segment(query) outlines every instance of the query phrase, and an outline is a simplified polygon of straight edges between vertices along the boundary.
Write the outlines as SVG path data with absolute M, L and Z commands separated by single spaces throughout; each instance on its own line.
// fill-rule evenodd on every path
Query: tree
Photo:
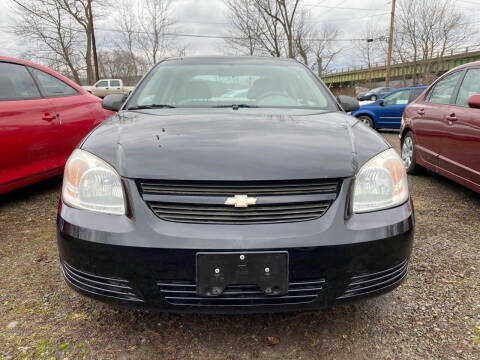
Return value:
M 369 74 L 369 87 L 373 87 L 372 70 L 378 63 L 382 63 L 386 61 L 386 54 L 387 54 L 382 37 L 386 30 L 377 27 L 376 24 L 367 24 L 361 32 L 361 36 L 362 40 L 357 40 L 354 44 L 358 58 L 361 60 L 362 64 L 367 67 Z
M 16 10 L 17 20 L 14 25 L 14 33 L 22 38 L 29 39 L 35 44 L 37 44 L 36 49 L 31 56 L 41 62 L 45 62 L 51 67 L 68 74 L 77 82 L 80 82 L 81 59 L 83 56 L 80 49 L 81 37 L 79 33 L 73 28 L 74 24 L 71 18 L 67 17 L 57 0 L 13 0 L 16 6 Z
M 297 11 L 300 0 L 255 0 L 256 8 L 262 13 L 279 23 L 283 29 L 284 35 L 286 37 L 287 45 L 287 56 L 290 58 L 294 58 L 295 50 L 295 42 L 294 37 Z
M 138 22 L 141 31 L 138 31 L 138 43 L 151 66 L 158 62 L 160 58 L 166 55 L 168 49 L 171 45 L 167 38 L 166 33 L 174 24 L 170 0 L 144 0 L 139 3 Z
M 338 54 L 340 50 L 332 46 L 339 33 L 335 27 L 325 24 L 319 29 L 312 26 L 307 10 L 301 6 L 301 0 L 223 0 L 227 8 L 230 21 L 230 36 L 225 39 L 228 45 L 237 52 L 250 55 L 268 55 L 276 57 L 284 56 L 297 59 L 308 65 L 320 75 L 326 70 L 334 57 Z
M 445 55 L 450 51 L 462 45 L 475 33 L 471 25 L 466 21 L 465 16 L 455 5 L 451 0 L 400 0 L 399 9 L 396 19 L 396 53 L 402 52 L 404 58 L 412 61 L 414 67 L 420 66 L 424 83 L 429 83 L 435 77 L 433 65 L 436 59 Z M 418 84 L 418 78 L 414 76 L 414 85 Z

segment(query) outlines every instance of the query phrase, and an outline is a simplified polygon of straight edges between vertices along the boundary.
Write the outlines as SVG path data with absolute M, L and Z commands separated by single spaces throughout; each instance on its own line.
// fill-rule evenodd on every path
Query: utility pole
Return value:
M 388 87 L 389 85 L 390 79 L 391 63 L 392 49 L 393 43 L 394 23 L 396 0 L 392 0 L 391 21 L 390 26 L 390 30 L 388 48 L 387 62 L 386 73 L 386 77 L 385 86 Z
M 91 0 L 88 0 L 88 7 L 90 27 L 91 34 L 92 38 L 93 56 L 95 72 L 95 81 L 99 81 L 99 73 L 98 62 L 96 44 L 95 36 L 94 31 L 93 16 Z

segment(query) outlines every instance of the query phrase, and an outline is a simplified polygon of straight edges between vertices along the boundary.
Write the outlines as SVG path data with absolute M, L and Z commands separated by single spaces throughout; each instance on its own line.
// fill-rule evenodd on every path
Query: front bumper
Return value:
M 81 293 L 104 301 L 169 311 L 180 311 L 225 313 L 291 311 L 320 308 L 389 291 L 399 285 L 406 276 L 413 240 L 414 217 L 412 203 L 408 202 L 398 207 L 373 213 L 354 214 L 345 220 L 345 207 L 351 180 L 346 179 L 336 200 L 322 217 L 312 221 L 275 224 L 229 225 L 189 224 L 165 221 L 156 217 L 135 190 L 133 181 L 125 181 L 135 217 L 105 215 L 74 209 L 60 202 L 58 221 L 58 244 L 63 271 L 67 283 Z M 228 294 L 214 299 L 199 297 L 195 295 L 196 263 L 196 252 L 214 252 L 280 251 L 289 252 L 289 294 L 281 297 L 268 296 L 247 287 L 238 287 Z

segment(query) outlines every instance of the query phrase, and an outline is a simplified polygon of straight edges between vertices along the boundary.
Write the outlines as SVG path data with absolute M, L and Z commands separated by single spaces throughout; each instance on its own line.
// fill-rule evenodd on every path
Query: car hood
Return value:
M 384 139 L 352 117 L 340 112 L 309 114 L 304 111 L 272 111 L 263 113 L 256 109 L 225 110 L 221 109 L 194 109 L 190 110 L 173 109 L 145 111 L 123 111 L 116 114 L 94 130 L 84 141 L 81 148 L 98 156 L 112 165 L 122 176 L 130 178 L 200 180 L 267 180 L 351 177 L 365 161 L 389 147 Z

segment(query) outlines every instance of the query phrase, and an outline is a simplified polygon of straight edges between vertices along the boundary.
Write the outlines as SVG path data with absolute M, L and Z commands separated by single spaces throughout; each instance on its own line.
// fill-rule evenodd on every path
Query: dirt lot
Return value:
M 56 210 L 61 180 L 55 179 L 0 197 L 0 359 L 32 358 L 87 359 L 97 358 L 144 359 L 367 359 L 480 359 L 480 196 L 432 173 L 423 176 L 408 178 L 415 204 L 417 223 L 414 250 L 409 274 L 403 286 L 384 296 L 344 306 L 313 312 L 244 316 L 211 316 L 162 314 L 109 307 L 76 294 L 66 286 L 60 274 L 55 237 Z M 398 148 L 398 135 L 393 133 L 382 134 Z

